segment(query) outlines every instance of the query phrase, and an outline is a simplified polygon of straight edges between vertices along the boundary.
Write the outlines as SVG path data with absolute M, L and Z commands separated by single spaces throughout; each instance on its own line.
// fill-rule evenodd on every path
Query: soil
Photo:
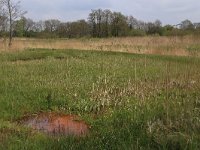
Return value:
M 52 113 L 43 113 L 35 115 L 26 117 L 25 117 L 20 121 L 22 124 L 35 130 L 37 130 L 46 134 L 55 136 L 59 135 L 70 136 L 74 136 L 79 137 L 87 135 L 89 131 L 90 126 L 83 121 L 82 121 L 79 116 L 75 115 L 67 115 Z

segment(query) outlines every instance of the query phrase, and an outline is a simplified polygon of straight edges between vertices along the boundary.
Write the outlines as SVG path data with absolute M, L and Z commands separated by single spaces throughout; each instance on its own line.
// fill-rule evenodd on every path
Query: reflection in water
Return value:
M 50 113 L 44 113 L 38 115 L 24 118 L 22 122 L 25 125 L 39 131 L 46 133 L 50 135 L 65 135 L 76 136 L 81 137 L 79 136 L 84 136 L 88 133 L 89 129 L 89 126 L 83 121 L 81 121 L 79 117 L 75 115 L 62 115 Z

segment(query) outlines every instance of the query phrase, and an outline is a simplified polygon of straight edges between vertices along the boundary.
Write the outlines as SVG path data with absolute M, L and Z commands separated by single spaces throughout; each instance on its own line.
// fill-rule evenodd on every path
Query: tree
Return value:
M 45 25 L 44 21 L 37 21 L 39 22 L 35 22 L 33 26 L 33 31 L 36 32 L 41 32 L 45 29 Z
M 7 24 L 7 20 L 6 16 L 2 15 L 0 15 L 0 31 L 5 31 L 6 29 Z
M 79 20 L 75 22 L 70 22 L 66 23 L 65 27 L 63 26 L 62 28 L 65 32 L 66 33 L 65 36 L 67 36 L 69 38 L 78 38 L 86 36 L 90 35 L 89 34 L 89 24 L 84 20 Z
M 0 11 L 0 32 L 2 32 L 6 31 L 7 25 L 7 18 L 4 13 L 1 13 Z
M 58 28 L 61 22 L 59 20 L 53 19 L 49 19 L 51 20 L 46 20 L 45 23 L 45 30 L 48 32 L 55 32 Z
M 43 36 L 47 38 L 54 38 L 58 37 L 58 33 L 57 35 L 59 27 L 61 23 L 59 20 L 55 19 L 48 19 L 50 20 L 46 20 L 44 23 L 44 27 Z
M 111 19 L 112 13 L 110 10 L 107 9 L 103 11 L 103 22 L 102 29 L 103 27 L 102 31 L 103 29 L 103 35 L 104 37 L 108 37 L 110 33 L 109 29 L 110 30 Z
M 97 33 L 96 28 L 97 30 L 96 23 L 96 17 L 95 10 L 91 10 L 93 11 L 89 14 L 88 21 L 90 26 L 92 37 L 96 37 L 97 35 Z
M 88 20 L 90 27 L 92 36 L 95 37 L 100 37 L 98 38 L 104 37 L 108 37 L 109 35 L 109 27 L 111 23 L 111 19 L 112 13 L 110 10 L 104 10 L 98 9 L 96 10 L 92 10 L 92 11 L 89 15 Z
M 79 20 L 75 23 L 77 24 L 77 28 L 78 32 L 79 32 L 78 37 L 88 36 L 89 32 L 89 27 L 88 23 L 84 20 Z
M 155 26 L 159 28 L 160 27 L 162 26 L 162 22 L 161 21 L 157 19 L 154 23 Z
M 0 3 L 0 15 L 2 15 L 3 11 L 3 1 L 1 0 Z
M 13 26 L 13 37 L 23 37 L 24 35 L 24 24 L 22 19 L 16 21 L 14 21 Z
M 13 30 L 13 24 L 15 20 L 23 16 L 26 12 L 22 11 L 20 7 L 20 1 L 19 1 L 16 3 L 10 0 L 2 0 L 3 7 L 5 8 L 5 13 L 9 21 L 9 46 L 13 45 L 12 44 Z
M 128 24 L 130 29 L 139 29 L 138 22 L 138 20 L 132 16 L 129 16 L 128 19 Z
M 191 21 L 186 19 L 187 20 L 182 21 L 180 25 L 180 28 L 184 30 L 189 29 L 194 29 L 194 26 Z
M 200 27 L 200 23 L 195 23 L 193 24 L 195 29 L 199 29 Z
M 96 16 L 97 28 L 97 37 L 102 37 L 102 23 L 103 11 L 100 9 L 99 9 L 95 11 Z
M 3 6 L 1 2 L 0 3 L 0 33 L 4 32 L 6 30 L 7 22 L 7 17 L 5 16 L 5 12 L 3 10 Z
M 125 36 L 127 34 L 128 28 L 127 17 L 126 17 L 122 14 L 119 12 L 114 12 L 112 15 L 111 24 L 111 28 L 112 36 L 118 37 L 119 36 Z
M 57 33 L 59 37 L 60 38 L 64 38 L 68 37 L 67 33 L 69 29 L 69 23 L 60 23 L 60 24 L 58 28 L 58 33 Z
M 29 36 L 29 32 L 34 30 L 35 22 L 31 19 L 23 17 L 21 18 L 23 25 L 23 36 L 29 37 L 27 36 Z
M 150 34 L 157 34 L 162 35 L 162 24 L 160 20 L 156 20 L 154 23 L 150 22 L 147 24 L 148 28 L 147 33 Z

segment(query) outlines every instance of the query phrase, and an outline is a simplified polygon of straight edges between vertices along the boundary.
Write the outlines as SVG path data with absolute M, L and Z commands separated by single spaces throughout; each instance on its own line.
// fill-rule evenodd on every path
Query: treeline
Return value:
M 107 10 L 97 9 L 99 10 L 92 10 L 88 16 L 88 20 L 80 20 L 72 22 L 62 22 L 58 20 L 54 19 L 36 22 L 31 19 L 23 17 L 17 20 L 13 21 L 12 32 L 13 37 L 23 37 L 46 38 L 71 38 L 92 37 L 96 37 L 100 38 L 107 37 L 113 37 L 134 36 L 157 35 L 164 36 L 182 35 L 195 34 L 200 34 L 200 23 L 193 23 L 189 20 L 183 20 L 180 24 L 176 25 L 167 25 L 163 26 L 160 20 L 157 20 L 153 22 L 146 22 L 139 20 L 132 16 L 126 16 L 119 12 L 114 12 Z M 5 16 L 0 14 L 0 37 L 7 36 L 9 33 L 9 19 Z

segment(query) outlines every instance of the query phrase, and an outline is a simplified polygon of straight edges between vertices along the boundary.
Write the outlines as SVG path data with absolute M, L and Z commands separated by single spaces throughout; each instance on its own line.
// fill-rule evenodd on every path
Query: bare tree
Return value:
M 91 27 L 91 32 L 93 37 L 96 37 L 97 35 L 97 28 L 96 15 L 96 10 L 92 10 L 92 11 L 89 15 L 88 20 L 89 24 Z
M 9 46 L 13 45 L 12 44 L 12 39 L 13 25 L 14 21 L 18 18 L 22 17 L 26 12 L 21 10 L 20 5 L 20 1 L 19 1 L 16 3 L 11 0 L 2 0 L 3 8 L 4 6 L 5 13 L 9 21 Z
M 103 30 L 102 28 L 103 34 L 104 37 L 108 37 L 109 35 L 109 31 L 110 27 L 109 27 L 111 23 L 111 19 L 112 13 L 110 10 L 107 9 L 103 11 L 103 24 L 102 22 L 103 25 L 102 26 Z
M 33 30 L 34 25 L 34 21 L 32 19 L 28 18 L 22 17 L 23 23 L 23 29 L 25 33 L 25 35 L 28 31 Z
M 188 29 L 193 29 L 194 27 L 193 23 L 189 20 L 187 19 L 183 21 L 182 21 L 180 25 L 180 28 L 185 30 Z
M 128 20 L 127 17 L 122 14 L 123 13 L 117 12 L 113 12 L 112 16 L 111 17 L 111 30 L 112 36 L 118 37 L 119 36 L 125 36 L 127 33 L 128 27 L 129 29 L 127 21 Z
M 138 29 L 139 27 L 138 28 L 139 24 L 138 26 L 138 20 L 132 16 L 129 16 L 128 19 L 128 24 L 130 29 Z
M 4 12 L 1 4 L 0 5 L 0 32 L 5 31 L 6 31 L 7 23 L 7 18 Z
M 157 19 L 154 23 L 155 26 L 157 27 L 161 27 L 162 26 L 162 22 L 161 21 Z
M 7 22 L 7 18 L 3 15 L 0 15 L 0 31 L 6 31 Z
M 1 0 L 0 2 L 0 16 L 2 16 L 3 12 L 3 6 Z
M 200 23 L 193 23 L 195 29 L 200 29 Z
M 33 31 L 36 32 L 41 32 L 45 30 L 45 25 L 44 21 L 40 20 L 42 21 L 35 22 L 33 26 Z
M 0 14 L 2 14 L 3 10 L 3 2 L 4 1 L 0 0 Z
M 51 20 L 47 20 L 43 23 L 45 23 L 45 29 L 46 31 L 51 33 L 52 32 L 56 31 L 58 28 L 61 22 L 59 20 L 53 19 L 49 19 Z

